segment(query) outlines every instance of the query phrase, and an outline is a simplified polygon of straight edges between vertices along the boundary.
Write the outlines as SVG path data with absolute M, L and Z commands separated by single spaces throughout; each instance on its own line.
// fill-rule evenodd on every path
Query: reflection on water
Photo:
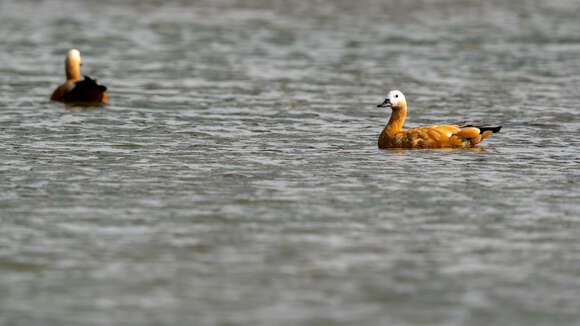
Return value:
M 106 104 L 98 103 L 88 103 L 77 102 L 73 103 L 66 103 L 61 105 L 66 109 L 66 111 L 74 112 L 78 112 L 84 110 L 97 109 L 106 107 Z
M 575 325 L 580 323 L 578 274 L 580 267 L 579 141 L 573 136 L 579 132 L 580 38 L 577 1 L 468 2 L 451 0 L 390 2 L 376 1 L 163 1 L 44 1 L 0 1 L 0 127 L 0 323 L 31 325 L 146 325 L 150 324 L 251 325 Z M 457 117 L 503 124 L 503 131 L 486 139 L 483 147 L 467 150 L 378 150 L 375 142 L 388 117 L 374 107 L 390 88 L 409 93 L 409 127 L 457 121 Z M 109 104 L 99 107 L 67 107 L 47 100 L 54 86 L 62 81 L 62 57 L 72 46 L 84 53 L 83 73 L 96 76 L 108 87 Z
M 430 151 L 440 151 L 444 152 L 463 151 L 470 151 L 481 152 L 486 151 L 486 147 L 481 145 L 479 145 L 475 147 L 459 148 L 431 148 L 427 149 L 415 148 L 392 148 L 384 149 L 382 150 L 392 151 L 400 153 L 407 151 L 425 150 Z

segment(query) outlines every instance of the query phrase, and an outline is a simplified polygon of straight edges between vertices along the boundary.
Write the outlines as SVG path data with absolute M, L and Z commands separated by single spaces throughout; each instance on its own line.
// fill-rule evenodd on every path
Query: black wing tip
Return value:
M 480 131 L 483 132 L 487 131 L 489 130 L 493 132 L 491 133 L 497 133 L 501 130 L 502 126 L 497 126 L 489 127 L 485 126 L 487 127 L 479 127 Z
M 489 130 L 493 132 L 491 133 L 496 133 L 500 131 L 502 127 L 503 126 L 487 126 L 480 123 L 463 121 L 463 122 L 458 123 L 458 124 L 460 128 L 473 127 L 480 129 L 481 133 Z
M 105 91 L 107 90 L 107 87 L 98 83 L 96 79 L 92 78 L 91 77 L 87 75 L 83 75 L 84 79 L 83 82 L 88 83 L 85 85 L 90 86 L 96 86 L 99 90 L 104 92 Z
M 91 82 L 96 83 L 96 79 L 92 78 L 91 77 L 87 75 L 83 75 L 84 79 L 83 81 Z

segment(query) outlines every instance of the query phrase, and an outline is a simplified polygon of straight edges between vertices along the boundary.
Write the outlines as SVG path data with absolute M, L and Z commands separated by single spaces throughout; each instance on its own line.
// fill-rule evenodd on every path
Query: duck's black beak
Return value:
M 379 108 L 390 107 L 388 108 L 392 107 L 392 105 L 388 97 L 384 100 L 384 102 L 376 106 Z

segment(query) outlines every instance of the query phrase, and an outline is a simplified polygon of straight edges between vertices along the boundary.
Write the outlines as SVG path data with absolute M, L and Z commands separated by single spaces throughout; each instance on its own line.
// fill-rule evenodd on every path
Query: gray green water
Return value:
M 576 1 L 392 1 L 196 1 L 5 1 L 0 2 L 0 325 L 580 325 L 580 114 L 580 4 Z M 504 130 L 484 141 L 485 151 L 378 151 L 376 140 L 390 112 L 375 108 L 389 89 L 403 89 L 410 105 L 407 126 L 462 120 L 482 120 L 504 124 Z M 63 61 L 66 50 L 79 47 L 84 60 L 82 70 L 108 86 L 110 103 L 100 108 L 72 110 L 48 101 L 51 90 L 64 80 Z M 291 109 L 284 91 L 296 107 Z

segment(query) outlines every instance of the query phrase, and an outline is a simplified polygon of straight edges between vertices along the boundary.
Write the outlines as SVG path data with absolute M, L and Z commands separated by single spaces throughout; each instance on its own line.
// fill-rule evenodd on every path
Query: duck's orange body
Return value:
M 50 100 L 68 103 L 76 103 L 80 102 L 89 103 L 105 103 L 107 100 L 106 87 L 97 83 L 97 81 L 85 75 L 83 80 L 80 79 L 80 54 L 78 50 L 73 49 L 69 51 L 65 60 L 65 68 L 67 80 L 53 91 Z
M 406 117 L 407 107 L 406 101 L 403 94 L 399 91 L 391 91 L 384 103 L 379 105 L 379 107 L 392 107 L 392 114 L 389 121 L 379 136 L 378 143 L 378 148 L 462 148 L 473 147 L 491 134 L 499 131 L 502 127 L 490 127 L 478 126 L 470 124 L 460 124 L 438 125 L 420 127 L 403 130 L 402 128 Z

